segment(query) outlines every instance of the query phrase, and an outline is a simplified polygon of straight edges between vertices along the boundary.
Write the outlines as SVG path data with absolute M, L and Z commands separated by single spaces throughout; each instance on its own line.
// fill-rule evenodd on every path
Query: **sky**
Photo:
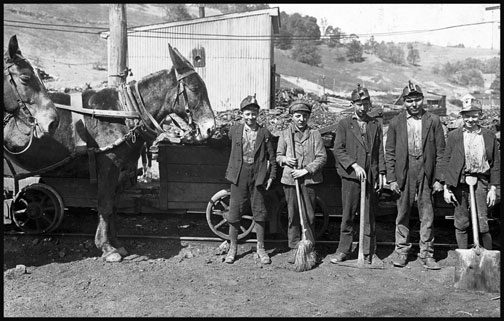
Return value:
M 282 3 L 278 4 L 268 3 L 269 7 L 278 7 L 289 15 L 296 12 L 300 14 L 315 17 L 320 27 L 322 18 L 327 19 L 327 25 L 338 27 L 346 34 L 354 33 L 358 35 L 418 30 L 431 30 L 465 24 L 478 23 L 488 21 L 497 21 L 492 24 L 484 24 L 452 28 L 446 30 L 406 34 L 391 36 L 383 36 L 375 35 L 375 41 L 411 42 L 418 41 L 443 46 L 451 46 L 462 44 L 466 47 L 477 48 L 492 48 L 500 51 L 500 9 L 494 10 L 485 10 L 485 8 L 499 5 L 499 3 L 481 4 L 474 3 L 468 4 L 371 4 L 351 4 L 347 3 L 341 4 L 306 4 Z M 360 36 L 361 43 L 367 41 L 368 36 Z

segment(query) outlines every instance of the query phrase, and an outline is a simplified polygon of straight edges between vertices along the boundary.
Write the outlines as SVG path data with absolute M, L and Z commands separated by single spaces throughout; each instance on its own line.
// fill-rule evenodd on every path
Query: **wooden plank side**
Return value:
M 90 183 L 88 179 L 80 179 L 76 178 L 72 179 L 66 178 L 62 178 L 44 177 L 42 182 L 54 188 L 62 198 L 65 207 L 97 207 L 97 186 Z
M 230 146 L 195 145 L 175 145 L 159 144 L 159 156 L 161 160 L 160 164 L 162 163 L 169 168 L 171 164 L 189 164 L 200 165 L 205 164 L 226 166 L 229 160 Z
M 170 182 L 162 185 L 160 191 L 160 200 L 166 198 L 168 202 L 178 201 L 176 202 L 208 202 L 213 195 L 219 191 L 223 189 L 229 189 L 231 184 L 200 183 L 196 183 L 176 182 L 172 183 Z
M 205 165 L 183 164 L 170 164 L 169 168 L 163 177 L 163 181 L 176 182 L 208 183 L 212 183 L 229 184 L 225 177 L 226 166 L 220 165 Z

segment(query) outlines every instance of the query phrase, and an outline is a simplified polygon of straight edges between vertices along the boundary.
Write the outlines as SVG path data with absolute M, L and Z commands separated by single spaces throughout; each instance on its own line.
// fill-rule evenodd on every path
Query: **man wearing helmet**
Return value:
M 482 115 L 482 103 L 473 97 L 463 96 L 463 107 L 460 113 L 464 123 L 463 127 L 454 130 L 448 134 L 446 148 L 442 160 L 438 165 L 437 175 L 444 184 L 444 201 L 454 205 L 454 221 L 456 241 L 459 249 L 468 249 L 468 231 L 470 224 L 470 215 L 468 210 L 469 202 L 469 188 L 465 180 L 466 176 L 473 176 L 477 178 L 477 183 L 475 187 L 475 195 L 479 229 L 483 247 L 488 250 L 492 250 L 492 238 L 489 231 L 488 218 L 488 208 L 495 205 L 497 188 L 500 184 L 500 151 L 496 136 L 491 130 L 481 127 L 479 123 Z
M 377 201 L 376 189 L 382 188 L 386 172 L 382 139 L 384 139 L 380 122 L 367 114 L 372 106 L 368 90 L 357 85 L 357 89 L 353 90 L 351 94 L 352 105 L 354 109 L 354 114 L 342 120 L 338 124 L 335 141 L 334 150 L 337 171 L 341 178 L 342 184 L 342 220 L 340 228 L 340 242 L 335 255 L 330 261 L 334 263 L 345 261 L 350 254 L 354 231 L 354 218 L 359 206 L 360 194 L 360 181 L 366 181 L 366 185 L 364 219 L 364 235 L 363 250 L 365 264 L 383 265 L 382 261 L 376 256 L 375 213 L 371 209 L 376 207 Z
M 262 264 L 270 264 L 271 260 L 264 248 L 265 223 L 269 217 L 265 204 L 264 195 L 271 185 L 276 176 L 275 152 L 272 143 L 272 136 L 268 129 L 257 123 L 257 119 L 260 107 L 255 96 L 247 96 L 241 103 L 240 108 L 243 118 L 243 123 L 231 127 L 228 134 L 231 140 L 231 152 L 225 178 L 232 183 L 229 208 L 229 214 L 227 218 L 229 225 L 230 248 L 224 262 L 230 264 L 234 263 L 237 253 L 237 238 L 240 227 L 240 222 L 244 205 L 249 201 L 256 226 L 257 246 L 257 253 Z M 268 175 L 268 161 L 271 166 Z
M 420 251 L 418 255 L 423 265 L 429 269 L 440 269 L 439 265 L 433 258 L 434 231 L 433 230 L 434 214 L 432 193 L 442 191 L 443 187 L 436 177 L 435 169 L 443 154 L 445 147 L 445 141 L 442 126 L 438 116 L 423 110 L 423 94 L 421 88 L 410 81 L 404 89 L 402 94 L 406 110 L 398 114 L 390 121 L 385 148 L 385 157 L 387 177 L 391 190 L 400 196 L 397 201 L 397 213 L 395 235 L 395 257 L 392 263 L 398 267 L 404 267 L 407 263 L 408 255 L 411 250 L 409 222 L 413 204 L 416 200 L 420 221 Z

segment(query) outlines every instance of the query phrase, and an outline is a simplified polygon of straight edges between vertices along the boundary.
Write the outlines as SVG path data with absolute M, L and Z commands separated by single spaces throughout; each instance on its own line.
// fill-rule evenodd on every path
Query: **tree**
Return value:
M 186 7 L 185 4 L 180 4 L 175 3 L 177 4 L 165 4 L 165 6 L 164 19 L 168 22 L 180 21 L 192 19 L 192 17 L 188 12 Z
M 300 62 L 315 66 L 319 65 L 321 62 L 321 57 L 318 51 L 318 47 L 314 45 L 313 41 L 297 41 L 294 46 L 292 53 L 292 58 Z
M 379 45 L 377 41 L 375 41 L 374 36 L 371 36 L 368 40 L 364 45 L 364 49 L 369 51 L 374 54 L 376 54 L 378 49 L 378 45 Z
M 341 38 L 343 34 L 340 28 L 336 27 L 329 26 L 325 29 L 325 33 L 324 35 L 330 38 L 326 40 L 326 44 L 331 48 L 341 45 Z
M 362 62 L 363 60 L 362 56 L 363 54 L 363 49 L 361 44 L 360 41 L 354 39 L 348 46 L 348 50 L 347 55 L 349 61 L 352 62 Z
M 409 49 L 408 53 L 407 60 L 410 64 L 415 65 L 420 59 L 420 57 L 418 49 L 414 48 L 415 47 L 411 44 L 408 44 L 408 49 Z

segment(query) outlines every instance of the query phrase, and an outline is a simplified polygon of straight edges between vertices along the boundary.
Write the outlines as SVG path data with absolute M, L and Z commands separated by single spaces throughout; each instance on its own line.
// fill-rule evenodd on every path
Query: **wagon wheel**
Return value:
M 230 190 L 222 190 L 213 195 L 207 206 L 206 215 L 207 222 L 211 230 L 217 235 L 225 240 L 229 240 L 229 225 L 227 221 L 227 217 L 229 213 L 230 194 Z M 255 225 L 252 215 L 243 215 L 240 224 L 240 230 L 238 235 L 238 239 L 241 239 L 247 236 L 253 229 Z
M 40 183 L 35 183 L 24 187 L 16 196 L 13 201 L 11 207 L 11 212 L 12 218 L 17 227 L 29 234 L 39 234 L 53 231 L 59 226 L 63 218 L 64 212 L 64 208 L 62 199 L 58 193 L 50 186 Z
M 329 220 L 329 214 L 327 209 L 323 201 L 318 197 L 316 199 L 314 235 L 315 239 L 320 238 L 328 228 Z M 277 213 L 278 225 L 280 232 L 285 236 L 287 236 L 288 218 L 287 202 L 284 197 L 280 202 Z

